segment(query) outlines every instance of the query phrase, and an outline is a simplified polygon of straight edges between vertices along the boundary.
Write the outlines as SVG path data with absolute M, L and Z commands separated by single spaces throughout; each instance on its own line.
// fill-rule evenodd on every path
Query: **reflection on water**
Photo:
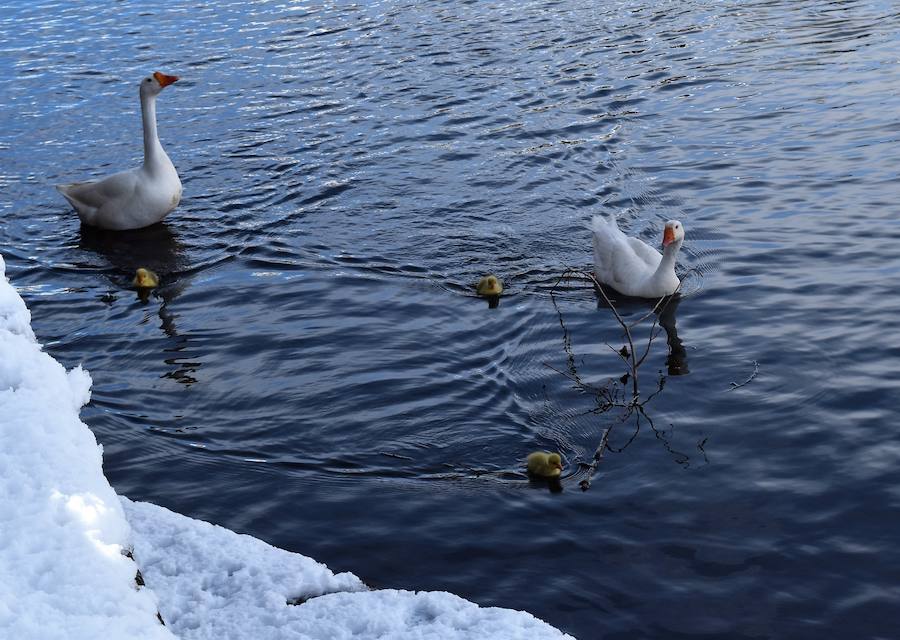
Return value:
M 551 293 L 562 334 L 563 349 L 566 355 L 566 371 L 548 366 L 572 382 L 575 388 L 593 398 L 595 405 L 589 412 L 602 418 L 607 426 L 593 435 L 597 442 L 591 461 L 585 461 L 580 454 L 576 459 L 579 467 L 574 476 L 583 490 L 590 488 L 593 476 L 606 451 L 622 453 L 635 442 L 644 425 L 648 427 L 677 464 L 688 466 L 691 457 L 675 449 L 666 430 L 653 423 L 653 402 L 666 388 L 667 376 L 681 376 L 688 373 L 686 350 L 677 332 L 677 313 L 683 297 L 679 294 L 656 299 L 633 298 L 619 294 L 577 271 L 565 273 Z M 596 309 L 617 328 L 602 334 L 592 331 L 587 344 L 577 345 L 556 296 L 579 289 L 556 289 L 567 278 L 588 282 L 596 297 Z M 603 360 L 607 371 L 626 370 L 620 375 L 616 373 L 604 379 L 593 378 L 580 370 L 590 366 L 583 357 L 576 354 L 578 350 L 593 352 L 594 359 Z M 653 377 L 651 363 L 660 359 L 656 355 L 660 348 L 658 338 L 663 329 L 666 334 L 665 375 L 661 370 Z
M 128 286 L 136 270 L 140 267 L 154 271 L 159 278 L 159 286 L 152 288 L 135 288 L 135 296 L 144 304 L 155 302 L 162 332 L 175 343 L 163 346 L 164 363 L 176 367 L 163 375 L 187 386 L 197 381 L 195 374 L 201 364 L 192 357 L 185 359 L 181 356 L 189 347 L 188 335 L 180 335 L 176 324 L 177 316 L 172 307 L 176 299 L 190 286 L 191 278 L 189 267 L 190 263 L 186 248 L 179 240 L 177 235 L 165 221 L 146 228 L 126 231 L 110 231 L 82 224 L 79 230 L 79 249 L 104 257 L 115 274 L 114 281 L 121 286 Z M 115 294 L 108 294 L 110 301 L 115 300 Z
M 654 314 L 656 319 L 650 329 L 646 348 L 636 344 L 634 348 L 643 348 L 643 353 L 648 353 L 656 336 L 654 329 L 656 322 L 665 330 L 668 348 L 668 354 L 665 361 L 668 375 L 676 376 L 690 374 L 687 361 L 687 352 L 677 330 L 677 313 L 684 296 L 680 293 L 658 299 L 647 300 L 627 297 L 605 287 L 601 290 L 595 286 L 597 297 L 597 309 L 610 311 L 621 322 L 625 322 L 632 332 Z M 649 310 L 635 320 L 624 321 L 620 319 L 616 304 L 640 308 L 645 307 Z
M 548 478 L 544 479 L 529 477 L 528 482 L 530 487 L 536 489 L 544 489 L 548 491 L 552 494 L 561 493 L 563 490 L 563 482 L 561 478 Z
M 384 586 L 454 591 L 479 603 L 526 609 L 581 638 L 892 638 L 899 549 L 883 532 L 896 518 L 900 488 L 900 449 L 893 445 L 900 354 L 885 337 L 899 333 L 898 252 L 897 38 L 900 16 L 889 2 L 594 2 L 246 3 L 39 1 L 6 4 L 0 14 L 1 250 L 47 350 L 68 366 L 83 364 L 95 381 L 84 417 L 104 446 L 104 469 L 118 491 L 262 537 Z M 136 80 L 160 65 L 183 77 L 158 114 L 159 134 L 184 182 L 185 197 L 163 226 L 114 236 L 84 228 L 49 184 L 135 163 Z M 614 211 L 627 235 L 656 243 L 661 221 L 680 218 L 689 230 L 678 266 L 704 277 L 655 315 L 647 301 L 614 300 L 643 352 L 654 320 L 658 334 L 639 369 L 640 410 L 624 411 L 634 392 L 621 324 L 580 285 L 546 293 L 567 266 L 590 263 L 590 218 Z M 520 475 L 527 451 L 552 448 L 566 454 L 569 485 L 592 475 L 589 491 L 534 492 Z M 492 310 L 471 300 L 472 286 L 490 268 L 515 292 Z M 129 285 L 138 265 L 155 270 L 163 281 L 143 305 Z
M 149 269 L 160 276 L 162 284 L 175 278 L 181 272 L 187 269 L 190 263 L 185 248 L 168 224 L 162 222 L 143 229 L 127 231 L 110 231 L 82 224 L 79 229 L 78 248 L 102 256 L 119 275 L 124 274 L 133 277 L 137 268 L 142 267 Z
M 677 293 L 662 302 L 658 313 L 659 323 L 664 329 L 666 333 L 669 352 L 666 359 L 667 373 L 672 376 L 685 375 L 689 373 L 686 350 L 677 332 L 676 321 L 677 311 L 682 299 L 681 294 Z

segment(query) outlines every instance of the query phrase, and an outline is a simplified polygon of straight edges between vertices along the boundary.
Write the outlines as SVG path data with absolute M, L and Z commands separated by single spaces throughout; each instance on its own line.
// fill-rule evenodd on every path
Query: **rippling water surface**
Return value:
M 69 367 L 82 362 L 94 378 L 93 400 L 82 415 L 105 447 L 105 470 L 117 491 L 245 532 L 357 574 L 377 587 L 450 590 L 482 604 L 525 609 L 580 638 L 893 638 L 897 635 L 900 498 L 898 423 L 900 304 L 900 179 L 900 17 L 893 2 L 736 1 L 262 3 L 39 2 L 5 4 L 0 15 L 0 247 L 48 351 Z M 639 372 L 646 405 L 639 422 L 573 384 L 568 375 L 598 387 L 623 375 L 621 328 L 589 288 L 573 280 L 549 295 L 565 267 L 590 267 L 589 219 L 614 212 L 625 230 L 658 245 L 664 219 L 679 218 L 688 231 L 680 262 L 686 287 Z M 141 158 L 137 81 L 155 68 L 183 76 L 158 99 L 159 133 L 184 182 L 184 199 L 163 225 L 125 235 L 84 230 L 52 185 L 134 166 Z M 561 449 L 567 461 L 562 493 L 554 493 L 522 476 L 523 457 L 534 448 Z M 471 294 L 475 280 L 486 271 L 499 274 L 508 290 L 495 310 Z M 159 271 L 164 284 L 145 302 L 128 284 L 139 264 Z M 606 428 L 610 437 L 588 492 L 577 488 Z M 629 323 L 649 313 L 649 306 L 621 299 L 619 309 Z M 645 344 L 653 314 L 634 333 Z

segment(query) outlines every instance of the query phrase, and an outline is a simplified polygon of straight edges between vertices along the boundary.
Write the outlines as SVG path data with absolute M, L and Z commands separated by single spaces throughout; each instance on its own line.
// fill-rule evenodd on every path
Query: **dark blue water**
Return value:
M 887 1 L 566 2 L 389 2 L 354 4 L 57 2 L 6 3 L 0 13 L 0 248 L 48 351 L 69 367 L 81 362 L 94 377 L 93 400 L 81 413 L 105 447 L 105 471 L 118 492 L 230 527 L 357 574 L 375 587 L 449 590 L 479 603 L 527 610 L 580 638 L 897 638 L 900 606 L 900 446 L 898 436 L 900 277 L 900 13 Z M 566 267 L 590 267 L 590 215 L 616 212 L 625 230 L 657 245 L 664 219 L 678 218 L 688 231 L 680 262 L 686 288 L 639 370 L 640 387 L 645 413 L 628 416 L 552 368 L 598 387 L 623 375 L 622 332 L 610 311 L 582 283 L 569 282 L 554 299 L 549 291 Z M 162 226 L 126 235 L 90 233 L 50 185 L 135 166 L 141 158 L 137 82 L 155 68 L 184 78 L 159 97 L 160 135 L 184 182 L 184 199 Z M 522 477 L 524 456 L 538 447 L 563 451 L 567 465 L 561 494 Z M 496 310 L 470 294 L 477 278 L 496 272 L 508 289 Z M 158 270 L 164 284 L 144 303 L 128 286 L 137 265 Z M 610 437 L 588 492 L 577 487 L 607 427 Z M 628 323 L 648 314 L 648 306 L 622 300 L 618 307 Z M 634 331 L 645 345 L 653 314 Z

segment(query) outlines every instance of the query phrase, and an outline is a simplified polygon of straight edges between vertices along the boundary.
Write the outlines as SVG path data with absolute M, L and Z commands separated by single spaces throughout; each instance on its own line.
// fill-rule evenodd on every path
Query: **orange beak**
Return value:
M 180 78 L 177 76 L 169 75 L 156 71 L 153 75 L 160 85 L 163 88 L 177 81 Z
M 667 226 L 664 230 L 663 242 L 662 243 L 664 247 L 675 241 L 675 235 L 673 229 Z

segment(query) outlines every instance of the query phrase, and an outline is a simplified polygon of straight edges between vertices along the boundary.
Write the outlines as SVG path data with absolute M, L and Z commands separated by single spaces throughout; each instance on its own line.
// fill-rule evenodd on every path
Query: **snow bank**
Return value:
M 352 573 L 335 574 L 310 558 L 278 549 L 259 540 L 146 503 L 137 503 L 117 497 L 102 473 L 101 448 L 77 414 L 90 397 L 91 377 L 78 366 L 68 373 L 36 344 L 25 304 L 5 278 L 5 265 L 0 255 L 0 638 L 53 640 L 182 638 L 186 640 L 237 639 L 360 640 L 573 639 L 527 613 L 497 608 L 484 608 L 444 592 L 370 591 Z M 146 586 L 138 587 L 135 562 L 122 553 L 132 550 Z M 158 610 L 168 626 L 160 624 Z
M 68 373 L 36 343 L 30 325 L 30 315 L 24 303 L 5 278 L 5 263 L 0 256 L 0 638 L 32 639 L 169 638 L 175 637 L 157 620 L 157 604 L 153 592 L 136 587 L 136 564 L 121 553 L 129 542 L 130 532 L 120 502 L 101 471 L 101 450 L 90 430 L 79 420 L 78 411 L 90 399 L 90 376 L 78 366 Z
M 451 640 L 462 639 L 533 640 L 570 638 L 527 613 L 497 608 L 483 608 L 449 593 L 387 590 L 370 591 L 352 573 L 335 574 L 308 557 L 275 548 L 255 538 L 186 517 L 149 503 L 136 503 L 122 497 L 126 513 L 134 529 L 134 552 L 148 586 L 156 590 L 166 623 L 185 640 L 253 639 L 356 640 Z

